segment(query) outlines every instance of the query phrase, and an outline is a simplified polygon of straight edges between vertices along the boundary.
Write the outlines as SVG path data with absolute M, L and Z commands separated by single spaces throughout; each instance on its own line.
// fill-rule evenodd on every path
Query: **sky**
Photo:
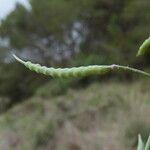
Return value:
M 0 0 L 0 20 L 4 19 L 15 7 L 16 2 L 19 2 L 23 4 L 28 8 L 29 6 L 28 0 Z

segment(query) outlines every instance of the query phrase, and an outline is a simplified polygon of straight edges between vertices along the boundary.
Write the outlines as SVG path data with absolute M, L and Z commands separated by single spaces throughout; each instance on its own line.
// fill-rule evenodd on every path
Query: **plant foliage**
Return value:
M 144 145 L 143 141 L 142 140 L 141 135 L 139 135 L 138 138 L 138 145 L 137 150 L 149 150 L 150 148 L 150 135 L 149 137 L 146 144 Z

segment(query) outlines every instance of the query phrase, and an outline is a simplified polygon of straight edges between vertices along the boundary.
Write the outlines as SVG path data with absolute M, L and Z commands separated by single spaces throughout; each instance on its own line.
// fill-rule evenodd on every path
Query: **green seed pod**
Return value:
M 140 47 L 138 51 L 137 56 L 141 56 L 142 55 L 146 53 L 144 52 L 146 52 L 149 47 L 150 49 L 150 36 L 149 38 L 144 41 L 144 42 Z
M 100 75 L 105 74 L 111 71 L 115 71 L 119 70 L 128 71 L 144 75 L 150 77 L 150 74 L 143 71 L 126 66 L 116 65 L 97 65 L 85 66 L 69 68 L 51 68 L 53 67 L 48 68 L 44 66 L 42 66 L 38 64 L 34 64 L 28 61 L 29 62 L 26 62 L 17 57 L 18 56 L 13 55 L 17 61 L 18 61 L 24 65 L 29 69 L 32 71 L 46 75 L 54 77 L 66 78 L 71 77 L 80 77 L 92 75 Z

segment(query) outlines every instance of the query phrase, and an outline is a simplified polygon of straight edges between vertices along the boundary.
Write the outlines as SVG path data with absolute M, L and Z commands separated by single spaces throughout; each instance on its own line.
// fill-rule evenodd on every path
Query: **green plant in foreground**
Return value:
M 97 65 L 85 66 L 70 68 L 48 68 L 44 66 L 42 66 L 38 64 L 34 64 L 28 61 L 26 62 L 22 60 L 15 55 L 13 55 L 17 61 L 18 61 L 24 65 L 31 70 L 36 72 L 39 73 L 50 76 L 55 77 L 79 77 L 91 75 L 96 74 L 103 74 L 107 73 L 111 71 L 123 70 L 124 71 L 129 71 L 143 75 L 150 77 L 150 74 L 146 72 L 133 68 L 127 66 L 117 65 L 116 64 L 110 65 Z M 138 145 L 137 150 L 150 150 L 150 135 L 147 142 L 144 146 L 144 144 L 140 135 L 138 137 Z M 150 46 L 150 36 L 148 39 L 144 41 L 144 42 L 140 47 L 138 51 L 137 56 L 140 56 L 144 54 Z
M 138 145 L 137 150 L 150 150 L 150 135 L 149 137 L 146 144 L 144 146 L 144 144 L 142 140 L 141 135 L 139 135 L 138 138 Z

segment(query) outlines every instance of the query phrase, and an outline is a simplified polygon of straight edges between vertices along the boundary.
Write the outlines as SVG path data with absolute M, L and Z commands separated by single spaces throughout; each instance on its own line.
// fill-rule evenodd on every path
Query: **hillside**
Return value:
M 130 83 L 124 83 L 113 81 L 109 81 L 105 83 L 94 83 L 83 89 L 69 89 L 64 95 L 56 96 L 47 96 L 49 90 L 47 85 L 38 91 L 45 89 L 45 91 L 37 92 L 33 97 L 9 110 L 8 112 L 4 113 L 0 116 L 0 149 L 3 150 L 111 150 L 123 150 L 127 149 L 129 150 L 135 148 L 137 140 L 137 134 L 140 133 L 146 138 L 150 129 L 150 116 L 149 118 L 150 110 L 150 80 L 145 80 L 141 81 L 137 81 Z

